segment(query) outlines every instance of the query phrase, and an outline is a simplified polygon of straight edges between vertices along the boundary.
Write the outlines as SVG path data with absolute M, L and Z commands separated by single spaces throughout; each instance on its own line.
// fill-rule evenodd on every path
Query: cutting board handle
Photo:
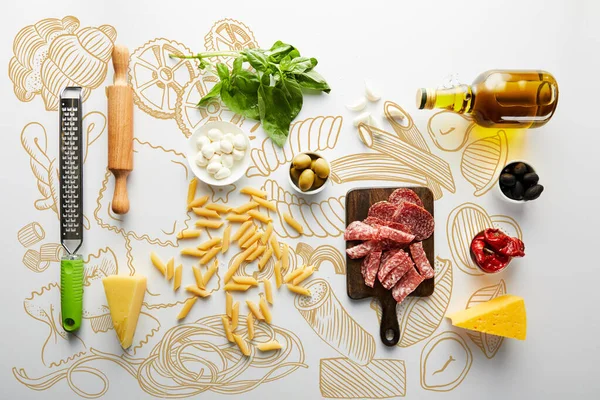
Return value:
M 400 336 L 399 324 L 398 324 L 396 308 L 396 302 L 392 300 L 393 301 L 381 301 L 382 313 L 380 328 L 380 337 L 382 342 L 387 346 L 394 346 L 398 343 Z

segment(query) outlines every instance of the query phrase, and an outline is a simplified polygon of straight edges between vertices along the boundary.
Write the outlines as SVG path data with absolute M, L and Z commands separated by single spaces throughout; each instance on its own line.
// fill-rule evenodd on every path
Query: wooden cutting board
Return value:
M 395 346 L 399 340 L 400 334 L 396 310 L 396 302 L 392 296 L 392 291 L 384 288 L 377 279 L 374 288 L 366 286 L 360 270 L 363 259 L 352 259 L 346 256 L 347 292 L 349 297 L 356 300 L 372 297 L 377 299 L 381 303 L 382 313 L 380 328 L 380 336 L 383 343 L 388 346 Z M 391 188 L 360 188 L 351 190 L 347 193 L 345 206 L 346 214 L 346 226 L 357 220 L 361 221 L 367 218 L 369 207 L 376 202 L 387 200 L 389 196 L 397 187 Z M 434 201 L 432 192 L 427 187 L 410 187 L 421 199 L 425 207 L 435 218 L 434 209 Z M 410 296 L 430 296 L 434 290 L 434 277 L 422 282 Z M 431 265 L 434 266 L 434 235 L 423 242 L 424 250 Z M 346 249 L 356 245 L 361 241 L 346 241 Z

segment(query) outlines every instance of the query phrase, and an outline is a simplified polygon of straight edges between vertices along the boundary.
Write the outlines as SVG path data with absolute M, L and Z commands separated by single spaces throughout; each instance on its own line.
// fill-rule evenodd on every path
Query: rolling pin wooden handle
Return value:
M 113 46 L 112 57 L 112 61 L 114 69 L 114 82 L 113 80 L 115 86 L 127 86 L 127 76 L 129 65 L 129 52 L 126 46 L 118 44 Z
M 112 209 L 114 213 L 121 214 L 126 214 L 129 210 L 130 206 L 127 191 L 127 178 L 130 171 L 124 170 L 114 170 L 113 173 L 115 177 L 115 186 L 113 199 L 112 204 Z

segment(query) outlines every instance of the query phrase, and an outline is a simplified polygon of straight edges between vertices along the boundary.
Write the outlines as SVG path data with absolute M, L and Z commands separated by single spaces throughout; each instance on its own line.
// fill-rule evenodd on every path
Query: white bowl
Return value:
M 251 159 L 251 145 L 247 134 L 238 126 L 232 123 L 223 121 L 214 121 L 206 124 L 197 129 L 188 139 L 186 153 L 187 158 L 191 169 L 198 179 L 207 184 L 215 186 L 223 186 L 231 184 L 240 179 L 246 172 L 249 166 Z M 215 128 L 220 129 L 223 133 L 243 134 L 247 145 L 243 159 L 235 161 L 231 169 L 231 175 L 224 179 L 217 179 L 207 172 L 206 167 L 200 167 L 196 164 L 195 160 L 199 152 L 197 148 L 197 141 L 200 136 L 206 136 L 209 130 Z
M 330 174 L 325 180 L 322 186 L 316 189 L 308 191 L 302 191 L 293 181 L 290 173 L 291 165 L 291 161 L 288 165 L 288 169 L 287 174 L 289 183 L 294 190 L 300 194 L 305 195 L 313 195 L 318 193 L 324 190 L 329 181 L 331 174 L 331 166 L 327 159 L 324 158 L 321 154 L 314 152 L 306 151 L 308 152 L 302 152 L 298 154 L 305 154 L 310 155 L 321 158 L 326 162 L 330 170 Z

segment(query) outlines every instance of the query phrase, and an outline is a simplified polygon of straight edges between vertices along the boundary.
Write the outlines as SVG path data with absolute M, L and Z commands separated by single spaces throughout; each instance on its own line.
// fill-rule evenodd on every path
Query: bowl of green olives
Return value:
M 315 194 L 321 192 L 325 187 L 330 175 L 331 168 L 329 162 L 319 154 L 314 152 L 304 152 L 296 155 L 291 162 L 288 176 L 292 187 L 298 192 L 304 194 Z
M 515 160 L 508 163 L 503 169 L 498 180 L 498 188 L 501 196 L 506 200 L 512 203 L 521 203 L 537 199 L 543 192 L 544 188 L 539 182 L 539 176 L 533 167 L 527 162 L 519 160 Z

